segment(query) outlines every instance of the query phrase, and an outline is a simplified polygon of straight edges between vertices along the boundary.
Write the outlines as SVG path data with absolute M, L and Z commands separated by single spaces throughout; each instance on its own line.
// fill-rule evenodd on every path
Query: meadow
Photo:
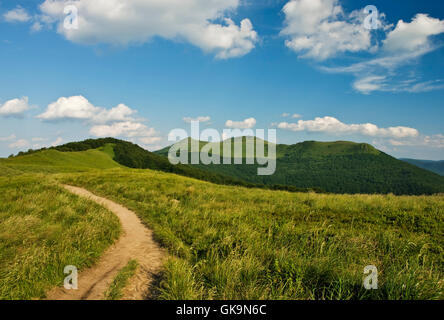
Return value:
M 345 195 L 287 192 L 219 185 L 160 171 L 125 168 L 112 160 L 113 148 L 104 147 L 100 149 L 77 152 L 44 151 L 10 159 L 0 159 L 0 299 L 21 299 L 44 298 L 46 290 L 63 283 L 63 266 L 70 264 L 78 266 L 80 270 L 93 264 L 101 254 L 119 235 L 119 223 L 115 216 L 100 206 L 68 193 L 60 185 L 64 183 L 83 187 L 96 194 L 113 200 L 136 212 L 143 222 L 153 230 L 157 240 L 169 253 L 160 281 L 151 296 L 156 299 L 443 299 L 444 271 L 444 196 Z M 107 292 L 107 299 L 118 299 L 136 266 L 134 262 L 120 272 Z M 364 269 L 368 264 L 378 267 L 379 289 L 368 291 L 363 288 Z
M 444 196 L 344 195 L 332 195 L 308 193 L 293 193 L 217 185 L 175 175 L 147 170 L 112 169 L 105 172 L 93 172 L 86 174 L 58 175 L 57 179 L 62 182 L 80 186 L 125 205 L 136 212 L 147 225 L 153 229 L 158 241 L 168 249 L 171 257 L 166 263 L 162 281 L 157 290 L 157 298 L 162 299 L 442 299 L 444 280 L 443 232 L 444 228 Z M 368 265 L 377 265 L 379 277 L 379 289 L 368 291 L 363 288 L 363 268 Z
M 47 291 L 55 286 L 63 284 L 64 275 L 63 271 L 65 266 L 73 265 L 80 269 L 91 266 L 101 255 L 105 249 L 117 239 L 120 233 L 120 226 L 117 217 L 102 207 L 90 201 L 85 200 L 71 194 L 45 175 L 24 175 L 9 177 L 0 177 L 0 300 L 44 298 Z

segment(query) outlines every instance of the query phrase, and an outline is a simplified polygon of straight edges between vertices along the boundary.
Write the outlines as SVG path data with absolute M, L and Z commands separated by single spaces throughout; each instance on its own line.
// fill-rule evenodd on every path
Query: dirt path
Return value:
M 137 300 L 146 298 L 149 293 L 149 287 L 153 280 L 155 275 L 159 273 L 165 253 L 153 239 L 152 232 L 143 225 L 135 213 L 118 204 L 104 198 L 98 197 L 84 189 L 65 185 L 64 187 L 69 191 L 79 196 L 90 199 L 105 207 L 118 216 L 120 220 L 123 232 L 121 236 L 114 245 L 107 249 L 99 260 L 94 266 L 79 273 L 78 278 L 78 290 L 66 290 L 63 286 L 51 290 L 47 295 L 48 300 L 99 300 L 104 298 L 104 294 L 120 269 L 127 265 L 130 259 L 136 259 L 139 265 L 136 275 L 132 278 L 130 283 L 124 291 L 124 299 L 131 300 Z

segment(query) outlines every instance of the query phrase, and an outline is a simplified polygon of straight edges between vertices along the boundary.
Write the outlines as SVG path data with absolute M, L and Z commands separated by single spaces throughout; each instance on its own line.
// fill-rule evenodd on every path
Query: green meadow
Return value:
M 105 249 L 117 239 L 120 233 L 120 228 L 118 218 L 97 204 L 80 198 L 69 193 L 48 177 L 41 174 L 30 175 L 26 174 L 12 177 L 0 177 L 0 299 L 22 299 L 43 298 L 48 290 L 57 285 L 62 285 L 65 276 L 63 272 L 65 266 L 74 265 L 80 269 L 91 266 L 98 259 Z
M 47 290 L 63 281 L 63 265 L 72 264 L 83 268 L 92 264 L 119 235 L 118 219 L 102 207 L 68 193 L 59 185 L 65 183 L 83 187 L 96 194 L 113 200 L 136 212 L 143 222 L 153 230 L 157 240 L 169 253 L 160 282 L 154 290 L 157 299 L 443 299 L 444 273 L 444 196 L 349 195 L 302 193 L 219 185 L 170 173 L 147 169 L 129 169 L 113 161 L 113 145 L 107 145 L 99 149 L 75 152 L 47 150 L 0 161 L 0 299 L 21 299 L 42 298 Z M 363 288 L 364 268 L 374 264 L 378 269 L 379 289 L 368 291 Z M 135 264 L 122 271 L 109 290 L 109 299 L 115 299 L 134 270 Z

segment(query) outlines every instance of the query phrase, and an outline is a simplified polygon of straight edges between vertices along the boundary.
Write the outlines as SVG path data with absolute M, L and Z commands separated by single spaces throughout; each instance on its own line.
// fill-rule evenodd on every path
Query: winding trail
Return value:
M 55 288 L 47 294 L 47 299 L 52 300 L 102 300 L 108 288 L 120 269 L 124 267 L 132 259 L 137 260 L 139 266 L 135 275 L 123 292 L 125 300 L 140 300 L 149 297 L 149 289 L 154 280 L 155 276 L 160 272 L 165 253 L 153 239 L 152 231 L 144 226 L 135 213 L 116 203 L 104 198 L 95 195 L 84 189 L 72 186 L 64 185 L 65 189 L 74 194 L 92 200 L 105 207 L 112 212 L 117 215 L 120 220 L 123 233 L 119 239 L 109 248 L 104 253 L 97 263 L 92 267 L 79 272 L 78 279 L 78 290 L 66 290 L 63 286 Z

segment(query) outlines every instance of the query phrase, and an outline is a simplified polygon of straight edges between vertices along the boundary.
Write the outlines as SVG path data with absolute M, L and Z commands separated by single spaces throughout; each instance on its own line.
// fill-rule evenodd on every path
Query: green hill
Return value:
M 171 167 L 165 156 L 152 154 L 131 143 L 113 139 L 100 139 L 74 143 L 47 150 L 31 151 L 9 159 L 0 159 L 0 299 L 42 299 L 50 289 L 63 284 L 65 265 L 76 265 L 80 272 L 93 265 L 120 234 L 119 222 L 116 216 L 98 204 L 69 193 L 60 183 L 83 187 L 96 194 L 115 201 L 132 210 L 153 230 L 153 235 L 169 256 L 163 263 L 159 279 L 153 285 L 154 298 L 180 300 L 203 299 L 261 300 L 308 299 L 443 299 L 443 252 L 442 248 L 444 196 L 349 195 L 297 193 L 218 185 L 159 170 L 180 170 L 182 166 Z M 385 155 L 369 146 L 349 143 L 328 144 L 306 143 L 293 148 L 279 146 L 279 159 L 323 159 L 337 155 L 341 157 L 358 156 L 380 157 Z M 378 290 L 365 290 L 362 285 L 363 267 L 371 264 L 380 269 Z M 189 173 L 200 173 L 206 178 L 219 175 L 183 165 Z M 123 163 L 134 166 L 157 166 L 157 170 L 128 169 Z
M 206 170 L 188 165 L 172 165 L 166 157 L 148 151 L 133 143 L 113 138 L 105 138 L 101 139 L 90 139 L 79 142 L 74 142 L 52 148 L 22 152 L 18 156 L 6 159 L 0 159 L 0 168 L 5 167 L 4 171 L 0 175 L 13 175 L 24 172 L 42 172 L 47 173 L 76 172 L 94 169 L 108 169 L 120 166 L 136 169 L 151 169 L 180 175 L 223 185 L 233 185 L 251 188 L 263 188 L 277 190 L 283 190 L 295 192 L 322 191 L 318 189 L 300 188 L 292 186 L 283 186 L 270 184 L 266 185 L 260 183 L 248 182 L 238 178 Z
M 257 165 L 206 165 L 200 164 L 194 166 L 201 169 L 244 180 L 248 182 L 269 185 L 286 185 L 301 188 L 319 188 L 328 192 L 353 194 L 360 193 L 388 193 L 412 195 L 440 193 L 444 192 L 444 178 L 438 175 L 392 157 L 376 149 L 370 145 L 343 141 L 333 142 L 322 142 L 309 141 L 293 145 L 276 145 L 277 161 L 277 168 L 275 174 L 270 176 L 257 176 Z M 167 156 L 169 148 L 156 152 L 160 155 Z M 245 146 L 242 155 L 245 157 Z
M 370 145 L 343 141 L 333 142 L 321 142 L 309 141 L 293 145 L 276 145 L 277 155 L 277 168 L 275 174 L 268 176 L 257 176 L 258 165 L 202 165 L 172 165 L 167 158 L 169 147 L 156 152 L 150 152 L 133 143 L 112 138 L 103 138 L 70 143 L 56 147 L 23 153 L 16 157 L 0 160 L 1 175 L 15 175 L 22 172 L 40 172 L 49 173 L 74 172 L 121 167 L 140 169 L 149 169 L 172 173 L 220 184 L 294 191 L 321 190 L 334 193 L 380 193 L 384 194 L 388 193 L 412 195 L 444 193 L 444 177 L 392 157 L 376 149 Z M 224 158 L 221 144 L 214 143 L 214 153 Z M 234 141 L 256 139 L 251 137 L 232 138 L 232 153 L 234 158 Z M 242 152 L 243 164 L 247 155 L 244 142 Z M 207 143 L 199 141 L 199 148 L 202 149 Z M 179 143 L 191 143 L 190 138 Z M 269 145 L 267 141 L 265 148 L 267 154 Z
M 401 160 L 409 163 L 416 166 L 433 172 L 439 174 L 439 175 L 444 176 L 444 161 L 436 161 L 426 160 L 406 159 L 399 159 Z
M 15 175 L 19 173 L 37 173 L 35 172 L 48 173 L 76 172 L 94 169 L 108 169 L 122 166 L 114 161 L 110 153 L 112 153 L 112 146 L 108 145 L 97 149 L 74 152 L 62 152 L 55 149 L 44 150 L 6 159 L 0 159 L 0 168 L 2 168 L 2 172 L 0 175 Z

